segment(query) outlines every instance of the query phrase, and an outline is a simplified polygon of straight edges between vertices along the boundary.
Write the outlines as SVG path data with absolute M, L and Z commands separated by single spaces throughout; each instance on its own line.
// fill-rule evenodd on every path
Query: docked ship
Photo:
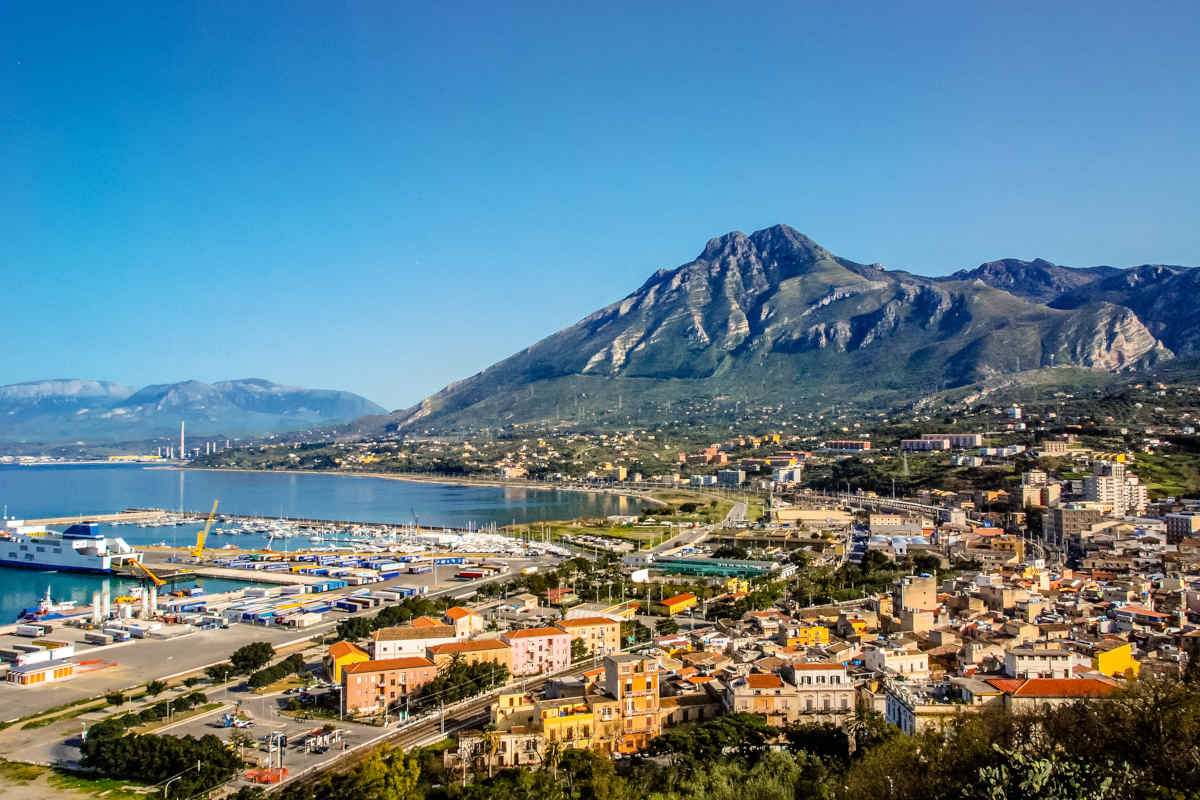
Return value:
M 47 530 L 44 526 L 30 526 L 15 520 L 5 520 L 0 535 L 0 565 L 78 572 L 109 573 L 132 562 L 141 563 L 143 554 L 136 551 L 122 538 L 108 538 L 99 532 L 98 525 L 91 523 L 74 524 L 61 533 Z

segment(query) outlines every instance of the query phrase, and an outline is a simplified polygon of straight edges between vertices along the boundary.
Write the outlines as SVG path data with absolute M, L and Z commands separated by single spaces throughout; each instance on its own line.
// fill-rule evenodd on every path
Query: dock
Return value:
M 128 509 L 122 512 L 76 516 L 70 516 L 23 520 L 24 524 L 34 526 L 62 526 L 87 522 L 104 523 L 131 523 L 156 521 L 165 517 L 168 512 L 161 509 Z

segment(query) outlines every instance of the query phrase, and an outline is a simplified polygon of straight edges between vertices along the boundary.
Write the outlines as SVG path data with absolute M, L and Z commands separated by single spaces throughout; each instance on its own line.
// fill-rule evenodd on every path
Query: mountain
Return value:
M 970 271 L 961 270 L 950 276 L 948 280 L 980 280 L 989 285 L 1009 292 L 1015 295 L 1043 303 L 1048 303 L 1066 292 L 1082 288 L 1122 271 L 1107 266 L 1078 269 L 1057 265 L 1043 259 L 1024 261 L 1017 259 L 1003 259 L 985 263 Z
M 968 384 L 1023 369 L 1072 365 L 1110 372 L 1148 367 L 1174 356 L 1161 338 L 1171 326 L 1150 328 L 1119 291 L 1108 295 L 1098 288 L 1128 273 L 1111 267 L 1074 269 L 1041 261 L 1002 260 L 938 279 L 841 259 L 791 227 L 779 225 L 747 235 L 737 231 L 710 240 L 697 258 L 675 269 L 657 271 L 634 293 L 473 376 L 449 386 L 410 409 L 394 413 L 385 422 L 390 429 L 439 428 L 567 418 L 596 418 L 617 408 L 627 419 L 662 419 L 684 405 L 718 408 L 722 402 L 787 404 L 801 408 L 817 402 L 889 403 L 943 388 Z M 1057 308 L 1052 303 L 1068 296 L 1076 300 Z M 1144 307 L 1156 305 L 1138 295 Z M 1171 327 L 1171 341 L 1181 339 Z
M 223 436 L 286 431 L 333 424 L 385 411 L 380 406 L 349 392 L 284 386 L 256 378 L 212 383 L 193 381 L 147 386 L 139 390 L 106 381 L 57 379 L 0 386 L 0 442 L 25 443 L 76 441 L 100 442 L 133 441 L 176 435 L 182 420 L 189 434 Z

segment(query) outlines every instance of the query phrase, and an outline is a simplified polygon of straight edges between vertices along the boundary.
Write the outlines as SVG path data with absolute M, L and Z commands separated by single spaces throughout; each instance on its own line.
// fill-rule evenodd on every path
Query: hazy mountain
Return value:
M 189 434 L 231 436 L 323 426 L 381 412 L 383 408 L 350 392 L 284 386 L 255 378 L 210 384 L 194 381 L 147 386 L 138 390 L 105 381 L 69 379 L 40 381 L 0 386 L 0 441 L 28 443 L 70 441 L 132 441 L 176 434 L 182 420 Z
M 1114 372 L 1148 366 L 1174 355 L 1132 307 L 1087 290 L 1127 273 L 1107 266 L 1077 270 L 1041 261 L 994 261 L 938 280 L 842 259 L 790 227 L 779 225 L 747 236 L 738 231 L 710 240 L 697 258 L 673 270 L 659 270 L 634 293 L 474 376 L 447 387 L 413 408 L 390 415 L 390 427 L 473 425 L 579 416 L 601 407 L 622 407 L 626 414 L 646 418 L 696 396 L 732 397 L 752 403 L 822 396 L 834 401 L 890 402 L 1023 369 L 1072 365 Z M 1068 308 L 1046 305 L 1073 292 L 1078 301 Z

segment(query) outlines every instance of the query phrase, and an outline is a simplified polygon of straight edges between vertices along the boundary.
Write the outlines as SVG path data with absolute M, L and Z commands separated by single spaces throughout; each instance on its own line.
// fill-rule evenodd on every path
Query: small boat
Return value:
M 77 604 L 72 600 L 57 602 L 52 599 L 50 586 L 47 586 L 45 596 L 34 609 L 23 609 L 18 616 L 18 620 L 54 619 L 62 617 L 64 612 L 73 610 Z

